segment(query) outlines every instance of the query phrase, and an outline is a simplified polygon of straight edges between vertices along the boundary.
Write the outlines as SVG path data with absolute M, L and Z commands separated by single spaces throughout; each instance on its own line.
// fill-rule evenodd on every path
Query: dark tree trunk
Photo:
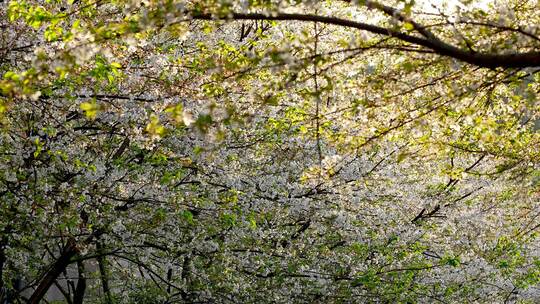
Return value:
M 58 277 L 67 267 L 70 264 L 71 260 L 78 252 L 77 244 L 73 238 L 69 238 L 67 245 L 64 247 L 60 256 L 54 263 L 50 269 L 45 275 L 38 286 L 34 292 L 31 296 L 28 302 L 30 304 L 38 304 L 43 298 L 49 289 L 53 284 Z
M 0 243 L 0 303 L 4 303 L 5 298 L 6 294 L 6 290 L 4 289 L 3 272 L 4 265 L 6 261 L 5 251 L 4 246 L 4 242 Z
M 103 250 L 102 243 L 98 242 L 97 242 L 96 246 L 97 246 L 98 255 L 97 260 L 99 268 L 101 281 L 106 303 L 112 303 L 112 300 L 107 273 L 107 262 L 106 258 L 103 254 L 102 256 Z
M 172 279 L 172 276 L 173 272 L 172 268 L 169 268 L 167 274 L 167 281 L 170 283 Z M 171 285 L 168 285 L 167 289 L 167 293 L 170 294 L 171 292 Z
M 3 290 L 4 286 L 3 277 L 3 270 L 6 259 L 4 247 L 4 242 L 0 243 L 0 300 Z
M 75 290 L 73 302 L 75 304 L 83 304 L 84 297 L 86 289 L 86 284 L 85 271 L 84 262 L 83 261 L 79 261 L 77 262 L 78 274 L 78 279 L 77 284 Z
M 49 289 L 60 274 L 66 270 L 67 266 L 71 263 L 71 259 L 79 253 L 79 249 L 75 239 L 71 237 L 63 249 L 60 256 L 53 264 L 46 274 L 45 274 L 40 283 L 28 301 L 29 304 L 38 304 L 43 298 Z M 86 245 L 92 242 L 92 240 L 102 234 L 104 230 L 98 229 L 88 236 L 80 245 Z

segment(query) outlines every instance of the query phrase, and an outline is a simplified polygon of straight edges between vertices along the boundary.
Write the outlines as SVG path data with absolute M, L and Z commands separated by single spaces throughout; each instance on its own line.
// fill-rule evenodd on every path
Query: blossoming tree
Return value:
M 168 1 L 28 1 L 0 3 L 0 156 L 0 300 L 10 303 L 36 303 L 57 300 L 68 303 L 259 303 L 404 303 L 429 302 L 535 303 L 540 301 L 539 184 L 540 135 L 539 130 L 540 12 L 537 1 L 465 1 L 450 3 L 402 1 L 232 1 L 228 0 Z

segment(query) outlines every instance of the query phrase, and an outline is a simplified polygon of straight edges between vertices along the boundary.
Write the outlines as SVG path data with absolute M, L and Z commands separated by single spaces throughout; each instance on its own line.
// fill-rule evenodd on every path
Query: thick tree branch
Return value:
M 437 54 L 453 58 L 476 66 L 488 68 L 515 68 L 540 67 L 540 51 L 535 51 L 520 53 L 499 54 L 495 53 L 474 53 L 469 50 L 464 50 L 442 41 L 429 32 L 424 30 L 419 24 L 417 30 L 426 37 L 414 36 L 406 33 L 391 29 L 355 21 L 333 17 L 309 14 L 284 13 L 280 13 L 272 15 L 256 13 L 231 13 L 223 20 L 263 20 L 286 21 L 316 22 L 367 31 L 372 33 L 391 37 L 416 45 L 425 47 L 432 50 Z M 192 14 L 192 19 L 203 20 L 216 20 L 216 16 L 209 14 Z
M 38 304 L 42 299 L 53 284 L 57 278 L 66 268 L 70 263 L 71 258 L 75 256 L 78 252 L 77 244 L 75 240 L 71 238 L 63 249 L 61 254 L 44 277 L 34 292 L 29 299 L 28 303 L 34 304 Z
M 104 232 L 101 230 L 96 230 L 89 236 L 79 244 L 78 244 L 74 238 L 70 238 L 67 243 L 64 247 L 59 258 L 53 263 L 51 267 L 45 275 L 34 292 L 33 293 L 27 303 L 36 304 L 40 303 L 43 298 L 49 289 L 54 283 L 58 277 L 66 268 L 72 261 L 72 258 L 76 256 L 79 252 L 79 247 L 89 244 L 94 238 L 102 234 Z

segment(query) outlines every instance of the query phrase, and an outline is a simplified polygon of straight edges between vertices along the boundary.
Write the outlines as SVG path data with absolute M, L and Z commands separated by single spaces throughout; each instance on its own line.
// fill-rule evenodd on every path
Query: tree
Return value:
M 95 302 L 118 303 L 267 302 L 535 302 L 539 300 L 540 258 L 538 251 L 538 126 L 539 50 L 537 2 L 508 0 L 503 7 L 483 1 L 464 1 L 451 7 L 401 1 L 325 1 L 217 1 L 12 1 L 1 5 L 0 110 L 2 119 L 0 177 L 0 299 L 38 304 L 55 287 L 67 303 Z

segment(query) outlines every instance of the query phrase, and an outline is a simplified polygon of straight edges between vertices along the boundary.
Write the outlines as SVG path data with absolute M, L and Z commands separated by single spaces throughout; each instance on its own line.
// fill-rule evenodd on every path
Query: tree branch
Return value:
M 395 30 L 365 23 L 333 17 L 309 14 L 285 13 L 279 13 L 272 15 L 256 13 L 232 13 L 227 16 L 222 18 L 222 20 L 263 20 L 286 21 L 316 22 L 367 31 L 372 33 L 395 38 L 412 44 L 425 47 L 432 50 L 438 55 L 449 57 L 477 66 L 487 68 L 515 68 L 540 67 L 540 52 L 536 51 L 517 53 L 502 54 L 492 53 L 474 53 L 469 50 L 464 50 L 450 44 L 444 42 L 417 24 L 417 30 L 426 37 L 421 37 L 415 36 Z M 198 20 L 216 20 L 216 15 L 192 13 L 191 18 Z

